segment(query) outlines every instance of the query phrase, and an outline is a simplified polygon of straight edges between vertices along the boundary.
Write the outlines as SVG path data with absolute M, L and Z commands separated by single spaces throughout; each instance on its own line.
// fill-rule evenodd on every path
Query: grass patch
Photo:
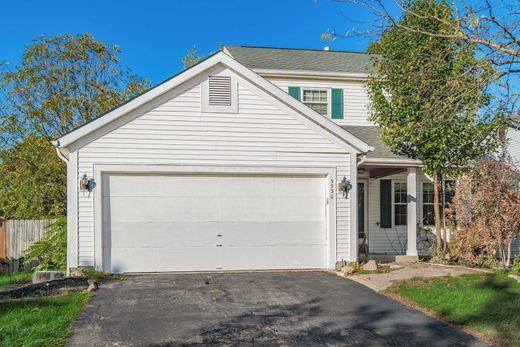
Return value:
M 66 338 L 71 334 L 71 323 L 88 301 L 91 295 L 90 293 L 74 293 L 69 295 L 51 297 L 37 298 L 25 300 L 13 300 L 0 302 L 0 346 L 22 346 L 26 347 L 33 346 L 64 346 Z
M 385 291 L 391 295 L 396 295 L 434 312 L 450 322 L 461 324 L 481 333 L 486 336 L 505 345 L 512 346 L 520 346 L 520 284 L 502 272 L 472 274 L 455 277 L 450 276 L 433 278 L 416 278 L 396 283 Z
M 0 290 L 6 290 L 10 285 L 17 284 L 31 280 L 33 273 L 31 272 L 20 272 L 22 273 L 4 274 L 0 274 Z

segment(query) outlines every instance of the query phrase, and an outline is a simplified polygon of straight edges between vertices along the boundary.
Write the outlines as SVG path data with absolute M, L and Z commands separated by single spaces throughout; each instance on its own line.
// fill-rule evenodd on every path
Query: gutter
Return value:
M 69 160 L 68 159 L 63 153 L 61 150 L 60 145 L 60 144 L 59 140 L 58 140 L 50 142 L 56 147 L 56 152 L 59 158 L 67 164 L 68 164 Z
M 297 70 L 268 69 L 259 68 L 253 68 L 252 70 L 258 74 L 264 77 L 295 78 L 294 77 L 317 79 L 324 79 L 331 80 L 329 79 L 340 80 L 346 80 L 365 81 L 369 77 L 369 73 L 351 73 L 339 72 L 319 71 Z

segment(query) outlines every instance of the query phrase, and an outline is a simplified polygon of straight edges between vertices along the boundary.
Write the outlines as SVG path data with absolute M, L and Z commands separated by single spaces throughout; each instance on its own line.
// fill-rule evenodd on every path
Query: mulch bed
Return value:
M 34 284 L 30 283 L 16 288 L 0 292 L 0 300 L 5 299 L 14 299 L 26 297 L 57 295 L 75 291 L 81 291 L 88 288 L 88 279 L 79 277 L 70 277 L 62 279 L 56 280 Z

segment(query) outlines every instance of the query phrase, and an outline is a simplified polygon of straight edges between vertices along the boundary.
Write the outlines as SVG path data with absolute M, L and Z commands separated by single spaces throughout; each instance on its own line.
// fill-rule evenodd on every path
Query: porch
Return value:
M 380 259 L 384 261 L 395 261 L 395 256 L 406 256 L 416 260 L 420 256 L 427 256 L 429 249 L 418 237 L 418 230 L 421 237 L 429 230 L 433 230 L 434 219 L 433 210 L 433 184 L 430 178 L 422 172 L 420 161 L 394 154 L 390 149 L 379 137 L 379 131 L 377 127 L 360 126 L 356 127 L 350 126 L 344 128 L 373 146 L 374 150 L 366 155 L 358 158 L 356 179 L 351 182 L 353 186 L 351 198 L 356 200 L 357 211 L 355 216 L 357 235 L 357 259 L 363 260 L 367 257 Z M 433 233 L 429 233 L 427 237 L 432 237 Z

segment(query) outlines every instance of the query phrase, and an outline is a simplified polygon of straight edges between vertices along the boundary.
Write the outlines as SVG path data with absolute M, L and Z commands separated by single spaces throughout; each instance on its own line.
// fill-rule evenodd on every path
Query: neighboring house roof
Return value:
M 366 158 L 375 162 L 381 160 L 395 160 L 396 162 L 400 162 L 404 161 L 412 163 L 419 163 L 421 162 L 401 155 L 394 154 L 391 149 L 380 137 L 380 131 L 378 126 L 342 126 L 342 128 L 370 145 L 374 150 L 366 154 Z
M 55 141 L 54 145 L 59 148 L 63 148 L 110 124 L 129 113 L 134 112 L 140 107 L 162 96 L 174 88 L 204 72 L 217 64 L 221 64 L 229 68 L 259 87 L 266 91 L 273 97 L 282 102 L 310 121 L 317 130 L 339 143 L 348 145 L 361 153 L 365 153 L 373 149 L 370 146 L 333 122 L 305 105 L 235 60 L 225 53 L 219 52 L 142 94 L 88 123 L 72 131 Z
M 223 50 L 242 64 L 253 70 L 283 70 L 336 73 L 367 74 L 373 72 L 372 54 L 357 52 L 333 51 L 302 49 L 251 47 L 245 46 L 225 46 Z

